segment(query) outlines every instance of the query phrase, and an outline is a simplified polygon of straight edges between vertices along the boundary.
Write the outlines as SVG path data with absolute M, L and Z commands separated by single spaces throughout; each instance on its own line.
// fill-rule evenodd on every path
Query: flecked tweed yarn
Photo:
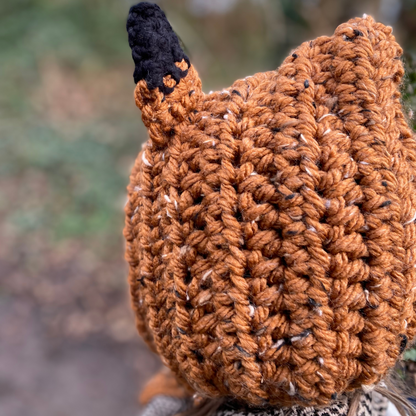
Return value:
M 138 81 L 134 95 L 150 137 L 138 157 L 131 176 L 126 209 L 126 257 L 130 266 L 129 280 L 138 329 L 151 348 L 156 351 L 182 384 L 206 398 L 229 397 L 254 405 L 325 405 L 342 393 L 378 384 L 394 365 L 415 333 L 416 195 L 415 189 L 416 143 L 401 108 L 400 84 L 404 73 L 401 57 L 402 51 L 389 28 L 364 15 L 339 26 L 332 37 L 320 37 L 297 48 L 278 69 L 242 79 L 223 91 L 204 94 L 195 68 L 184 59 L 176 64 L 182 75 L 173 79 L 168 69 L 161 72 L 166 89 L 158 87 L 149 90 L 145 75 Z M 157 48 L 159 37 L 146 44 L 132 18 L 128 27 L 131 45 L 142 48 L 142 56 L 147 57 L 146 48 Z M 145 3 L 147 10 L 158 7 Z M 139 15 L 143 4 L 134 10 Z M 169 40 L 176 45 L 176 35 Z

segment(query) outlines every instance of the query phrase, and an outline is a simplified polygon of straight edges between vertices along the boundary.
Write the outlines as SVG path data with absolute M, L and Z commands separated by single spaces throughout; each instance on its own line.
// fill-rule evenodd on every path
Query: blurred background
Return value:
M 132 0 L 0 0 L 0 414 L 7 416 L 90 416 L 137 415 L 140 409 L 136 396 L 143 384 L 160 366 L 158 359 L 149 353 L 137 336 L 129 303 L 122 232 L 129 171 L 146 135 L 133 99 L 133 65 L 125 31 L 125 20 Z M 412 53 L 416 51 L 416 0 L 156 0 L 165 11 L 172 25 L 182 40 L 193 63 L 199 72 L 206 92 L 229 86 L 235 79 L 277 67 L 286 54 L 300 43 L 320 35 L 331 35 L 337 25 L 349 18 L 367 13 L 392 26 L 399 41 L 405 49 L 408 72 L 404 93 L 407 110 L 416 107 Z

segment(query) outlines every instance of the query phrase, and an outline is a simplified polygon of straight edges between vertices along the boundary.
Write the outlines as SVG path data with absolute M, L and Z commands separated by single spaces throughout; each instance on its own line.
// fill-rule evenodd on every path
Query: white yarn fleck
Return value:
M 185 245 L 181 247 L 180 250 L 180 255 L 183 256 L 184 256 L 189 249 L 189 246 L 187 245 Z
M 416 219 L 416 211 L 414 215 L 409 221 L 408 221 L 403 224 L 403 225 L 407 225 L 415 221 Z
M 276 349 L 283 345 L 285 343 L 284 339 L 281 339 L 279 340 L 274 344 L 270 347 L 274 349 L 276 348 Z
M 202 281 L 203 281 L 212 273 L 212 269 L 208 270 L 207 273 L 206 271 L 202 277 Z
M 291 381 L 289 384 L 289 390 L 288 394 L 291 396 L 294 396 L 296 394 L 296 390 L 294 385 Z
M 328 113 L 324 115 L 317 121 L 319 122 L 328 116 L 331 116 L 335 114 L 329 113 Z
M 152 167 L 152 165 L 147 159 L 145 155 L 145 152 L 143 152 L 142 155 L 142 159 L 143 163 L 147 166 Z

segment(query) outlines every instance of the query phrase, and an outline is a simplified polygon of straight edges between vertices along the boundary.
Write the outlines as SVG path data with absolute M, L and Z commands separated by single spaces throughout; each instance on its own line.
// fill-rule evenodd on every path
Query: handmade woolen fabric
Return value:
M 416 249 L 416 194 L 415 190 L 416 143 L 404 116 L 400 100 L 400 84 L 404 73 L 401 58 L 402 51 L 389 28 L 369 17 L 357 18 L 339 26 L 332 37 L 320 37 L 297 48 L 278 69 L 242 79 L 220 92 L 203 94 L 197 73 L 186 57 L 178 52 L 178 40 L 158 6 L 142 3 L 132 9 L 127 25 L 136 66 L 135 99 L 150 136 L 135 164 L 128 189 L 129 199 L 126 209 L 126 256 L 130 266 L 129 279 L 138 328 L 145 340 L 184 385 L 205 397 L 230 397 L 252 405 L 270 404 L 311 406 L 327 404 L 339 394 L 378 383 L 396 363 L 408 340 L 414 337 L 416 324 L 414 308 Z M 140 68 L 156 68 L 154 74 Z

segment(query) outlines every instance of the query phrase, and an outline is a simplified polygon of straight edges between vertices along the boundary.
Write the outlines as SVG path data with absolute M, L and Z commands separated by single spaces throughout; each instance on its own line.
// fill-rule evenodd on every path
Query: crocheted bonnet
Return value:
M 130 180 L 126 210 L 126 257 L 130 266 L 129 281 L 139 332 L 184 387 L 207 398 L 230 397 L 252 405 L 325 405 L 342 393 L 378 384 L 392 368 L 415 333 L 416 195 L 415 189 L 416 143 L 402 110 L 400 84 L 404 73 L 400 49 L 390 28 L 364 15 L 339 26 L 332 37 L 324 36 L 298 46 L 278 69 L 241 79 L 223 91 L 205 94 L 196 70 L 179 45 L 178 39 L 159 6 L 142 2 L 130 9 L 127 28 L 135 66 L 135 99 L 150 137 L 137 159 Z

